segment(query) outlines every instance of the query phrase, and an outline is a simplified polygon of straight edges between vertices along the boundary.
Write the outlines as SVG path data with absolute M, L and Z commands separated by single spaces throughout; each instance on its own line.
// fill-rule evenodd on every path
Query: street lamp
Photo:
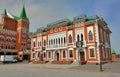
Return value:
M 103 71 L 102 67 L 101 56 L 100 48 L 103 44 L 104 43 L 100 43 L 99 48 L 99 61 L 100 71 L 102 72 Z

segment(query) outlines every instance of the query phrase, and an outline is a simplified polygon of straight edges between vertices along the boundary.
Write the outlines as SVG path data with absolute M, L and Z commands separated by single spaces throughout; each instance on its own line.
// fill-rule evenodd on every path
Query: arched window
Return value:
M 63 44 L 63 38 L 61 36 L 61 44 Z
M 44 38 L 44 46 L 46 46 L 46 40 Z
M 41 45 L 41 40 L 40 42 L 40 47 Z
M 72 43 L 72 37 L 70 33 L 69 38 L 69 43 Z
M 38 40 L 38 42 L 38 48 L 40 45 Z
M 66 43 L 66 38 L 64 36 L 64 43 Z
M 38 57 L 40 57 L 40 52 L 38 52 Z
M 54 40 L 54 46 L 55 44 L 55 38 Z
M 50 40 L 49 41 L 49 45 L 51 45 Z
M 94 40 L 93 39 L 93 34 L 90 30 L 88 34 L 89 40 L 90 41 Z
M 77 36 L 77 41 L 80 41 L 79 34 Z
M 48 53 L 48 57 L 51 58 L 51 52 L 49 51 Z
M 51 40 L 51 46 L 52 44 L 52 38 Z
M 59 39 L 59 45 L 60 43 L 60 37 Z
M 57 37 L 56 39 L 56 45 L 57 43 Z
M 33 42 L 33 47 L 35 47 L 35 42 Z
M 81 34 L 81 41 L 83 41 L 83 34 Z

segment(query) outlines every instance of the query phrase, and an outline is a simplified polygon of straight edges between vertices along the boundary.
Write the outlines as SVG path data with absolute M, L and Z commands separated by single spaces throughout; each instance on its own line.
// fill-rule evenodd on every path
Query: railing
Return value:
M 83 43 L 82 47 L 86 47 L 87 45 L 86 46 L 86 41 L 83 41 Z M 76 48 L 76 42 L 73 42 L 73 47 Z
M 30 54 L 31 51 L 30 50 L 26 50 L 22 52 L 25 54 Z
M 12 49 L 1 49 L 1 52 L 18 52 L 18 50 Z
M 66 43 L 64 44 L 60 44 L 52 45 L 48 45 L 46 48 L 46 50 L 54 49 L 58 49 L 67 48 L 67 44 Z

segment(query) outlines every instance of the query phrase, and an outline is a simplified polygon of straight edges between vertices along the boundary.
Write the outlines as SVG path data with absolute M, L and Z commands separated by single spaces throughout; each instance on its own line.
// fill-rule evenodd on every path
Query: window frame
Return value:
M 92 31 L 90 30 L 88 33 L 88 39 L 89 41 L 93 41 L 94 40 L 94 36 Z
M 66 51 L 64 49 L 62 52 L 62 58 L 65 59 L 66 57 Z M 65 54 L 65 55 L 64 56 L 64 54 Z
M 89 58 L 96 58 L 95 48 L 94 47 L 90 47 L 89 50 Z M 91 48 L 93 52 L 91 56 Z M 94 55 L 94 56 L 93 57 L 93 55 Z

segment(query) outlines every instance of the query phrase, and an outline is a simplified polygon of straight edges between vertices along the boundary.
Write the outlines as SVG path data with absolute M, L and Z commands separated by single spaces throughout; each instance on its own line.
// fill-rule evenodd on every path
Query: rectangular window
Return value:
M 90 48 L 90 57 L 95 57 L 94 48 Z
M 73 51 L 71 50 L 69 50 L 69 56 L 70 58 L 73 57 Z
M 63 51 L 63 58 L 66 58 L 66 53 L 67 52 Z

